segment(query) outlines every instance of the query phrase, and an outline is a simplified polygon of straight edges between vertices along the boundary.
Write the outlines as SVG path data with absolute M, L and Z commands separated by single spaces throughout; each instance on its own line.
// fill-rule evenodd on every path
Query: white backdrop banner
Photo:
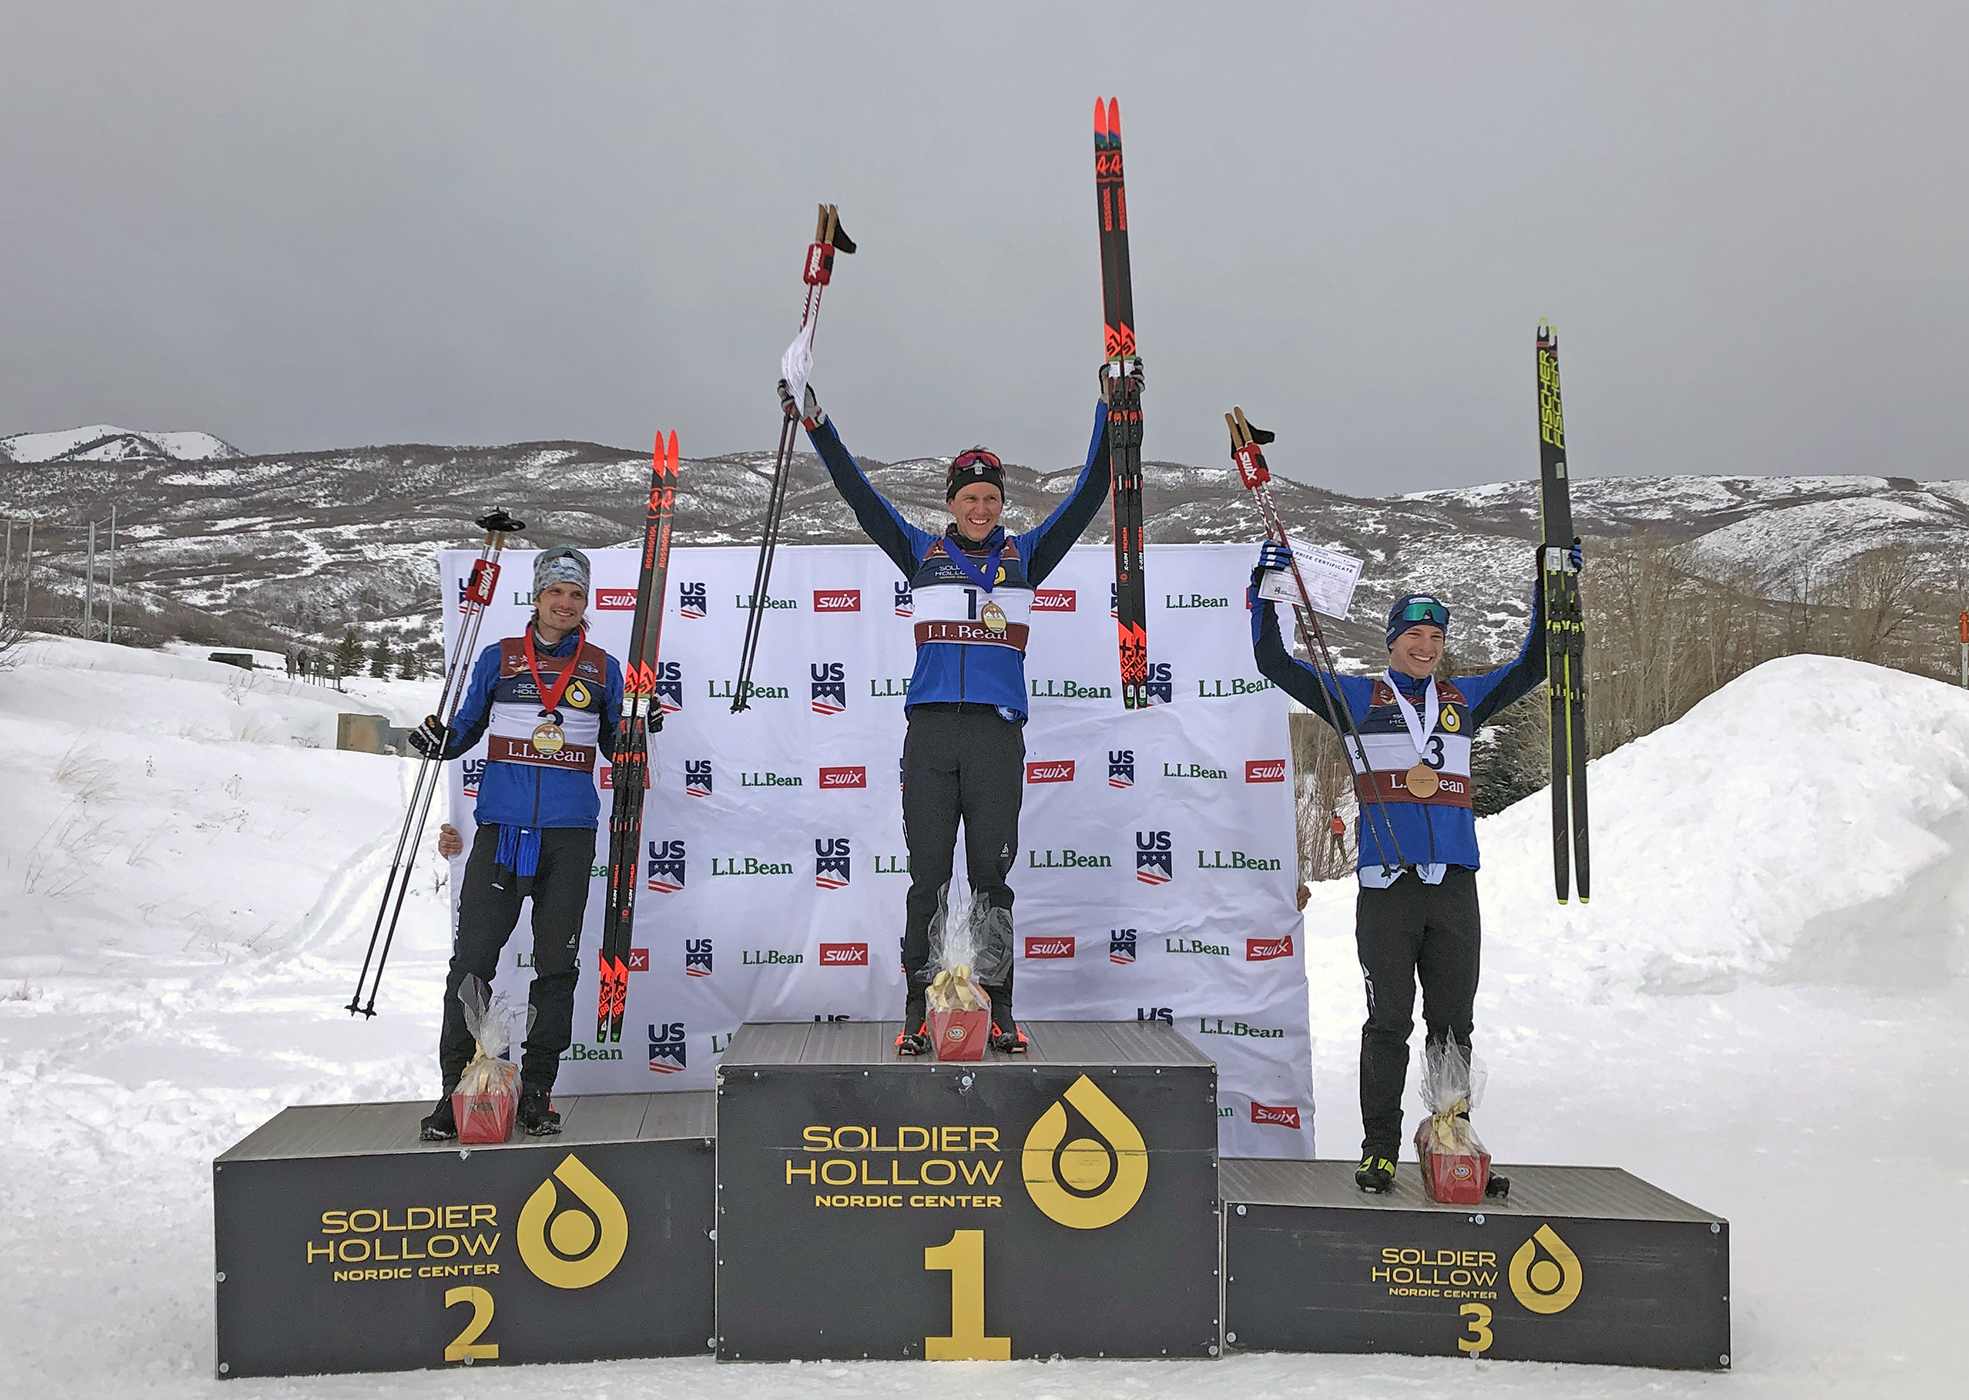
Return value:
M 1308 999 L 1299 920 L 1287 699 L 1255 672 L 1243 595 L 1253 552 L 1241 546 L 1177 545 L 1150 549 L 1152 684 L 1168 702 L 1129 714 L 1119 702 L 1109 546 L 1078 546 L 1038 591 L 1027 663 L 1031 714 L 1019 861 L 1011 877 L 1017 934 L 1016 1011 L 1020 1019 L 1160 1019 L 1220 1064 L 1220 1146 L 1227 1156 L 1311 1157 L 1314 1143 Z M 628 999 L 621 1044 L 595 1043 L 595 981 L 584 976 L 558 1087 L 573 1094 L 707 1088 L 731 1035 L 745 1020 L 898 1019 L 904 995 L 898 954 L 909 875 L 899 804 L 904 695 L 913 667 L 912 598 L 889 560 L 872 546 L 811 546 L 778 551 L 748 712 L 729 711 L 756 551 L 735 546 L 673 550 L 658 683 L 666 727 L 654 738 Z M 615 548 L 592 553 L 591 638 L 619 660 L 626 654 L 639 553 Z M 510 550 L 479 643 L 517 634 L 525 623 L 532 554 Z M 606 883 L 606 791 L 581 966 L 596 966 Z M 483 746 L 451 769 L 451 820 L 468 834 Z M 495 984 L 523 1002 L 532 948 L 523 914 Z M 473 553 L 442 554 L 444 596 L 458 599 Z M 447 647 L 456 647 L 459 617 L 447 612 Z

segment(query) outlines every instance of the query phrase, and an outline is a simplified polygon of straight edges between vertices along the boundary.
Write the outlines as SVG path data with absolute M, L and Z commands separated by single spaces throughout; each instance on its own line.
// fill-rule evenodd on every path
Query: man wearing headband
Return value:
M 1038 528 L 1009 536 L 998 523 L 1004 504 L 1004 472 L 998 457 L 979 446 L 955 457 L 947 473 L 946 508 L 952 519 L 940 536 L 911 525 L 870 483 L 808 388 L 803 412 L 780 383 L 787 415 L 799 415 L 816 450 L 862 527 L 908 579 L 913 592 L 916 659 L 905 702 L 908 725 L 903 754 L 903 815 L 911 874 L 902 947 L 907 1000 L 898 1053 L 918 1056 L 929 1049 L 924 1002 L 932 973 L 929 928 L 952 874 L 957 827 L 962 819 L 975 926 L 980 932 L 974 971 L 992 999 L 992 1048 L 1022 1054 L 1026 1043 L 1013 1018 L 1013 891 L 1006 881 L 1018 849 L 1027 702 L 1024 656 L 1035 587 L 1057 566 L 1105 500 L 1110 482 L 1105 403 L 1097 406 L 1089 455 L 1073 488 Z
M 450 1095 L 475 1049 L 457 994 L 468 974 L 490 984 L 525 899 L 533 900 L 532 1020 L 524 1045 L 518 1121 L 533 1136 L 560 1132 L 560 1116 L 550 1105 L 560 1057 L 571 1042 L 578 951 L 596 843 L 600 800 L 595 775 L 597 751 L 610 756 L 624 688 L 618 662 L 586 639 L 583 625 L 590 584 L 590 560 L 571 546 L 556 546 L 535 557 L 533 582 L 534 616 L 522 635 L 492 643 L 479 654 L 452 729 L 431 715 L 409 738 L 418 751 L 450 759 L 467 753 L 486 735 L 488 748 L 474 813 L 478 824 L 460 891 L 454 949 L 445 986 L 439 1056 L 443 1095 L 420 1129 L 425 1141 L 447 1140 L 457 1135 Z M 459 838 L 447 824 L 440 833 L 440 852 Z
M 1275 605 L 1257 593 L 1262 572 L 1292 567 L 1288 549 L 1268 541 L 1261 550 L 1250 593 L 1255 658 L 1261 673 L 1338 731 L 1355 775 L 1358 811 L 1356 945 L 1365 980 L 1368 1015 L 1361 1036 L 1359 1097 L 1365 1138 L 1356 1180 L 1363 1191 L 1383 1192 L 1391 1187 L 1402 1134 L 1402 1110 L 1416 981 L 1421 982 L 1427 1042 L 1455 1041 L 1469 1055 L 1479 969 L 1480 923 L 1476 877 L 1479 861 L 1472 806 L 1471 743 L 1484 723 L 1546 679 L 1547 655 L 1541 592 L 1534 582 L 1531 623 L 1518 655 L 1504 667 L 1456 679 L 1436 678 L 1450 624 L 1448 607 L 1430 594 L 1410 594 L 1396 601 L 1387 620 L 1388 667 L 1380 677 L 1326 677 L 1290 655 L 1282 640 Z M 1361 735 L 1371 773 L 1363 773 L 1340 705 L 1345 705 Z M 1580 551 L 1574 545 L 1568 562 L 1577 569 Z

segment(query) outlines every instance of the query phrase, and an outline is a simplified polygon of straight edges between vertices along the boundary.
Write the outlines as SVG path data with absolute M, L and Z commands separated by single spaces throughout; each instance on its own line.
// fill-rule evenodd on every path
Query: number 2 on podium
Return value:
M 985 1234 L 982 1230 L 956 1230 L 948 1243 L 924 1249 L 924 1268 L 929 1271 L 948 1271 L 951 1275 L 951 1335 L 925 1337 L 925 1360 L 1010 1360 L 1010 1338 L 985 1336 L 984 1277 Z

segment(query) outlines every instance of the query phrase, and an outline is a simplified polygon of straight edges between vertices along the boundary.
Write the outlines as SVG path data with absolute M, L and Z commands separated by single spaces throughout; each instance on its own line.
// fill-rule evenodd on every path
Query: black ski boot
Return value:
M 993 1003 L 991 1032 L 989 1040 L 989 1047 L 1001 1053 L 1022 1055 L 1027 1053 L 1028 1045 L 1023 1031 L 1019 1029 L 1012 1014 L 1009 993 L 1003 989 L 987 987 L 987 991 Z
M 1365 1152 L 1355 1175 L 1357 1187 L 1362 1191 L 1375 1194 L 1384 1194 L 1392 1190 L 1397 1164 L 1391 1159 L 1371 1149 Z
M 420 1121 L 419 1139 L 428 1142 L 454 1141 L 458 1135 L 451 1093 L 447 1092 L 441 1097 L 433 1111 Z
M 927 985 L 912 977 L 909 982 L 903 1026 L 896 1040 L 898 1057 L 916 1057 L 929 1053 L 932 1047 L 927 1030 Z
M 551 1089 L 525 1086 L 522 1091 L 517 1112 L 518 1125 L 530 1136 L 558 1135 L 562 1130 L 562 1116 L 551 1106 Z

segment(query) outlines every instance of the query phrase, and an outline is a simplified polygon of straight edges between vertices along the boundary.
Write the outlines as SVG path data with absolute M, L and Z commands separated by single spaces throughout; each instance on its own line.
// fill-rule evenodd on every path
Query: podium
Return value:
M 1163 1023 L 1026 1023 L 1030 1053 L 951 1063 L 896 1058 L 897 1023 L 745 1024 L 723 1056 L 718 1077 L 717 1354 L 721 1360 L 1215 1356 L 1219 1349 L 1216 1065 Z
M 713 1095 L 701 1092 L 559 1098 L 564 1133 L 488 1146 L 420 1143 L 417 1129 L 429 1103 L 290 1107 L 216 1159 L 213 1169 L 217 1296 L 217 1371 L 223 1377 L 396 1370 L 462 1364 L 587 1360 L 704 1353 L 712 1336 Z
M 1370 1196 L 1354 1187 L 1352 1162 L 1230 1159 L 1220 1177 L 1225 1205 L 1226 1341 L 1241 1349 L 1311 1352 L 1389 1352 L 1716 1370 L 1730 1367 L 1728 1223 L 1618 1169 L 1544 1166 L 1499 1166 L 1512 1183 L 1509 1197 L 1476 1205 L 1439 1205 L 1425 1195 L 1415 1163 L 1401 1162 L 1392 1193 Z

